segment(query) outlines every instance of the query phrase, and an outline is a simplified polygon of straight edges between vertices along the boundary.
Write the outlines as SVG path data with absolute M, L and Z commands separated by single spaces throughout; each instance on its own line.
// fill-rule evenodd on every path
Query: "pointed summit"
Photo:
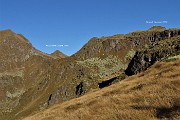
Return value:
M 29 39 L 27 39 L 21 34 L 17 34 L 10 29 L 5 29 L 7 30 L 1 30 L 0 33 L 0 40 L 4 40 L 6 38 L 7 39 L 8 38 L 12 38 L 13 37 L 12 41 L 13 40 L 14 41 L 15 40 L 28 43 L 31 44 L 28 40 Z
M 64 58 L 68 56 L 58 50 L 54 51 L 56 52 L 51 53 L 52 56 L 60 58 Z
M 10 33 L 14 33 L 11 29 L 7 29 L 5 30 L 1 30 L 0 33 L 6 34 Z
M 12 30 L 8 29 L 6 30 L 0 30 L 0 39 L 3 39 L 9 36 L 13 36 L 11 35 L 15 34 Z
M 167 28 L 160 26 L 154 26 L 149 29 L 147 30 L 154 30 L 156 31 L 159 30 L 157 31 L 161 30 L 165 30 Z

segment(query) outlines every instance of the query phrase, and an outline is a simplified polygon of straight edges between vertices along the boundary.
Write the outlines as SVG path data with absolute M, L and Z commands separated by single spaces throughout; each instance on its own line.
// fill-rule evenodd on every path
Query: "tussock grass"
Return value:
M 180 119 L 180 71 L 180 59 L 175 61 L 163 62 L 158 62 L 146 71 L 136 75 L 130 77 L 125 80 L 119 82 L 106 88 L 96 91 L 75 99 L 59 104 L 55 105 L 48 109 L 32 116 L 25 118 L 25 120 L 109 120 L 126 120 L 130 119 L 135 120 L 140 120 L 163 119 Z

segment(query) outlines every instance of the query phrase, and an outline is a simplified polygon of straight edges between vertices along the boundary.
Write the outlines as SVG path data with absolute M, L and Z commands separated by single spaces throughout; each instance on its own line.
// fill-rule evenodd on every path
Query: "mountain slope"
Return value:
M 49 55 L 41 52 L 32 47 L 26 38 L 9 30 L 3 31 L 0 32 L 0 48 L 3 52 L 0 53 L 1 66 L 0 77 L 0 87 L 1 91 L 0 94 L 1 98 L 0 105 L 0 119 L 19 119 L 47 108 L 57 103 L 60 103 L 81 96 L 98 88 L 102 88 L 110 85 L 127 77 L 124 72 L 126 70 L 133 70 L 135 64 L 130 65 L 135 57 L 145 59 L 140 55 L 144 54 L 143 51 L 146 49 L 150 51 L 146 56 L 149 56 L 158 50 L 158 46 L 166 46 L 161 49 L 166 57 L 179 54 L 177 47 L 178 48 L 180 37 L 180 29 L 167 29 L 159 27 L 154 27 L 145 31 L 138 31 L 122 35 L 121 34 L 112 36 L 92 39 L 79 51 L 75 54 L 69 57 L 62 58 L 57 56 L 62 54 L 59 52 L 55 52 L 54 55 Z M 147 65 L 143 61 L 137 68 L 142 68 L 147 69 Z M 159 56 L 153 63 L 164 57 Z M 137 69 L 135 74 L 142 71 Z M 172 45 L 167 42 L 173 40 Z M 155 50 L 151 49 L 151 46 L 155 47 Z M 151 65 L 147 60 L 148 67 Z M 143 53 L 139 55 L 138 53 Z
M 0 31 L 0 82 L 0 109 L 1 113 L 0 114 L 0 118 L 7 115 L 11 113 L 17 107 L 22 105 L 22 100 L 21 96 L 29 90 L 32 86 L 40 81 L 46 74 L 51 65 L 55 59 L 53 56 L 43 53 L 35 49 L 32 45 L 23 35 L 14 33 L 13 31 L 9 30 L 2 30 L 4 31 Z
M 53 106 L 46 110 L 32 116 L 26 118 L 23 120 L 42 120 L 46 119 L 51 120 L 49 119 L 58 120 L 85 120 L 83 119 L 90 120 L 100 120 L 111 119 L 115 120 L 124 119 L 130 119 L 134 120 L 141 119 L 180 119 L 180 88 L 179 90 L 180 82 L 180 59 L 176 60 L 171 60 L 159 62 L 156 63 L 147 70 L 146 71 L 128 78 L 113 85 L 95 92 L 90 93 L 81 97 L 59 104 Z

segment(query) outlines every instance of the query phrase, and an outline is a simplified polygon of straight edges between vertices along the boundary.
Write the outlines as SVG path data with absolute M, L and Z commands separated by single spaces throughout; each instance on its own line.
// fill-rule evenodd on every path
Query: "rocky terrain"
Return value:
M 46 110 L 40 112 L 34 115 L 25 118 L 22 120 L 84 120 L 180 120 L 180 100 L 179 102 L 180 95 L 180 88 L 179 90 L 180 82 L 180 59 L 169 59 L 164 61 L 158 62 L 153 65 L 146 71 L 136 75 L 130 77 L 124 80 L 103 89 L 92 92 L 78 98 L 73 99 L 65 102 L 61 104 L 57 104 L 53 106 Z
M 35 49 L 32 45 L 23 35 L 17 34 L 9 30 L 0 31 L 0 83 L 0 119 L 9 119 L 7 120 L 21 119 L 27 116 L 48 108 L 52 105 L 73 99 L 98 89 L 106 87 L 114 83 L 121 81 L 129 76 L 136 74 L 145 70 L 158 61 L 160 61 L 169 58 L 178 58 L 180 45 L 180 29 L 175 28 L 169 29 L 159 26 L 154 26 L 148 30 L 142 31 L 137 31 L 126 34 L 119 34 L 117 35 L 99 38 L 93 38 L 76 53 L 69 57 L 58 51 L 51 54 L 46 54 Z

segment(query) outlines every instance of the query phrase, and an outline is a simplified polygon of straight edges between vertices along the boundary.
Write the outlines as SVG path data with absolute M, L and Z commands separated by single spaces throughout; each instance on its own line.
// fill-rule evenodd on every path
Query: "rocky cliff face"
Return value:
M 65 57 L 67 56 L 58 51 L 50 55 L 41 52 L 32 47 L 32 46 L 26 38 L 9 30 L 3 31 L 0 32 L 0 55 L 1 65 L 0 74 L 0 87 L 1 91 L 0 94 L 1 98 L 0 107 L 1 114 L 0 112 L 1 119 L 14 119 L 29 115 L 34 111 L 38 111 L 46 108 L 54 104 L 72 99 L 82 95 L 96 88 L 102 88 L 109 85 L 114 81 L 124 79 L 125 75 L 123 74 L 125 69 L 128 75 L 132 75 L 144 70 L 156 61 L 168 55 L 178 54 L 180 29 L 167 29 L 160 27 L 154 27 L 146 31 L 138 31 L 123 35 L 121 34 L 107 37 L 97 38 L 93 38 L 75 54 L 70 57 Z
M 167 58 L 171 56 L 175 56 L 180 54 L 180 36 L 176 37 L 175 37 L 158 42 L 153 46 L 149 46 L 149 48 L 144 49 L 136 52 L 136 53 L 129 64 L 127 69 L 125 71 L 126 74 L 129 75 L 133 75 L 145 70 L 156 62 L 163 59 Z

